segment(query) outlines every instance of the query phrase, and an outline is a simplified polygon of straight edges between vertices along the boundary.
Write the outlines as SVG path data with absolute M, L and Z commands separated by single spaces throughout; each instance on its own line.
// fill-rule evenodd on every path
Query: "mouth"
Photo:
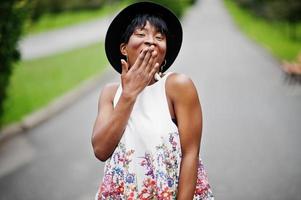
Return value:
M 145 47 L 141 49 L 139 53 L 141 54 L 141 52 L 147 48 L 148 48 L 150 47 Z M 153 49 L 153 50 L 157 49 L 155 47 L 156 46 L 152 45 L 154 48 Z

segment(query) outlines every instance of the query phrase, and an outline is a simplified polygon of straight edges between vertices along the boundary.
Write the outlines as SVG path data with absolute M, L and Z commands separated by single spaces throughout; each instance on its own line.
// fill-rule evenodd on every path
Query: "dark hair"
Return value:
M 137 27 L 138 28 L 142 28 L 146 25 L 147 21 L 153 26 L 157 29 L 155 30 L 165 35 L 168 40 L 168 29 L 165 21 L 160 17 L 156 15 L 146 14 L 137 14 L 133 19 L 129 25 L 127 27 L 121 37 L 120 44 L 122 43 L 126 43 L 130 40 L 129 39 Z

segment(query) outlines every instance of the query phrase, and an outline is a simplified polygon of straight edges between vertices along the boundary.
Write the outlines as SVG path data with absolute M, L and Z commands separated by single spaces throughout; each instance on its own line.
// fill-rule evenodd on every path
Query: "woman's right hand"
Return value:
M 155 73 L 158 71 L 159 67 L 159 63 L 155 62 L 157 56 L 157 52 L 155 51 L 154 50 L 154 46 L 151 46 L 146 48 L 140 53 L 133 66 L 131 66 L 129 70 L 129 65 L 125 60 L 121 59 L 122 69 L 121 79 L 122 85 L 122 91 L 123 95 L 125 95 L 129 97 L 136 98 L 141 91 L 150 83 L 153 78 Z

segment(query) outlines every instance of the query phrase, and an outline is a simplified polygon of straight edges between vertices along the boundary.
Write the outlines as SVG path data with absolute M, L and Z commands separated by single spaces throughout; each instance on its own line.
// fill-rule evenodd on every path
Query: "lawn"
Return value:
M 253 15 L 247 10 L 243 9 L 239 7 L 231 0 L 223 0 L 234 20 L 238 25 L 249 37 L 253 39 L 264 47 L 269 51 L 277 58 L 281 61 L 285 60 L 290 61 L 296 60 L 299 53 L 301 53 L 301 22 L 297 26 L 297 31 L 298 39 L 293 39 L 289 37 L 288 30 L 290 28 L 287 23 L 273 22 L 269 22 Z
M 101 72 L 108 64 L 104 51 L 103 43 L 98 43 L 91 46 L 56 55 L 29 61 L 21 61 L 14 66 L 14 69 L 8 89 L 8 96 L 4 103 L 4 112 L 3 121 L 4 125 L 20 120 L 23 116 L 32 112 L 48 104 L 52 100 L 80 84 L 83 81 Z

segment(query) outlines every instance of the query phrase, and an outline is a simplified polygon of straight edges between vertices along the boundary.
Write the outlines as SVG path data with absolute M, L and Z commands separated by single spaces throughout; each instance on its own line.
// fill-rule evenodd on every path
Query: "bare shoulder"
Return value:
M 181 73 L 173 73 L 169 75 L 166 80 L 166 89 L 168 94 L 171 98 L 182 97 L 182 98 L 186 96 L 197 95 L 197 91 L 195 86 L 192 80 L 189 76 L 186 75 Z
M 102 89 L 100 95 L 100 100 L 102 99 L 107 101 L 110 100 L 108 101 L 113 101 L 115 95 L 119 85 L 119 83 L 115 82 L 111 83 L 107 83 Z

